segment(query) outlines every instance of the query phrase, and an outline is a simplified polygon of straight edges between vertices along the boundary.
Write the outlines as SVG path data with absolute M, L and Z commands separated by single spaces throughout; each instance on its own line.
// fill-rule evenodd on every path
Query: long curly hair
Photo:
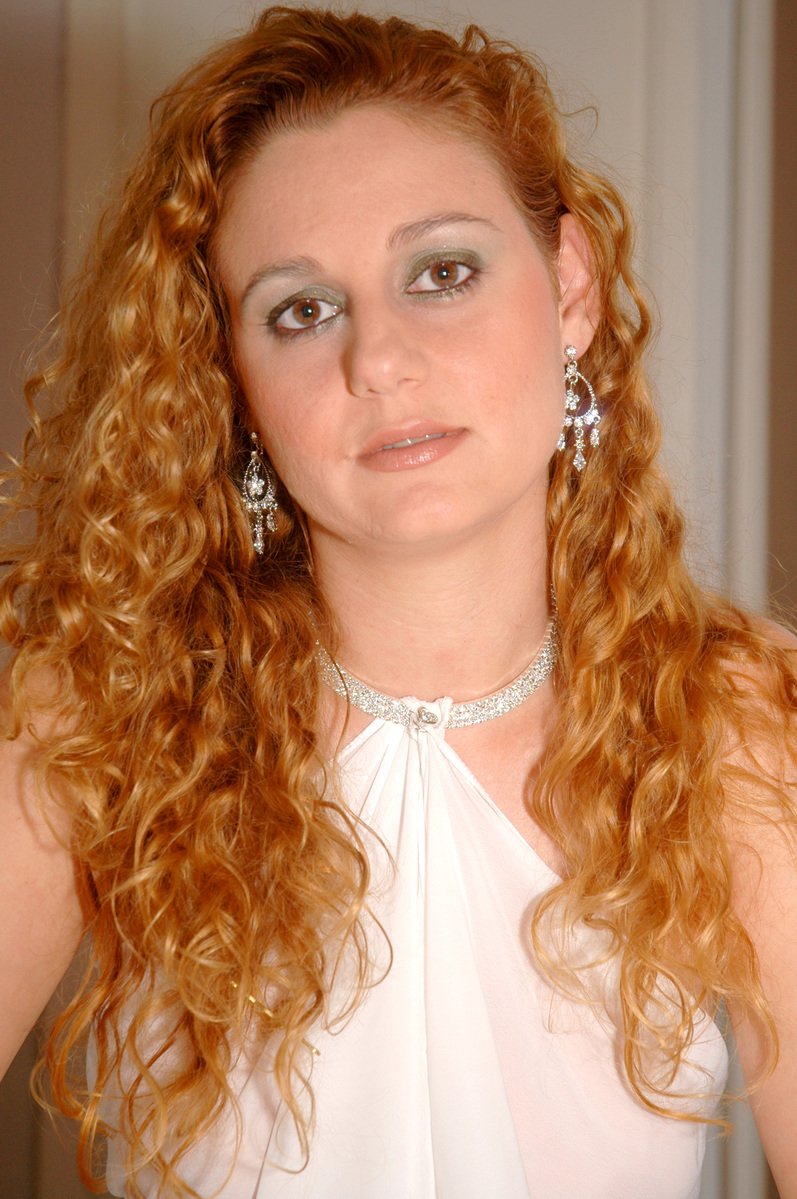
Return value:
M 31 696 L 44 679 L 57 734 L 41 735 L 41 785 L 67 807 L 92 948 L 80 990 L 53 1027 L 44 1057 L 56 1103 L 82 1120 L 81 1170 L 91 1176 L 101 1092 L 119 1086 L 130 1164 L 150 1161 L 176 1196 L 194 1195 L 179 1173 L 181 1158 L 225 1108 L 236 1106 L 227 1077 L 240 1044 L 273 1044 L 277 1084 L 309 1148 L 307 1036 L 315 1021 L 332 1019 L 329 983 L 344 956 L 355 964 L 353 1004 L 369 984 L 368 865 L 362 830 L 335 795 L 317 739 L 319 686 L 313 650 L 320 631 L 331 643 L 335 629 L 314 581 L 302 514 L 288 507 L 266 557 L 256 558 L 236 485 L 245 448 L 245 405 L 231 361 L 227 309 L 213 270 L 213 236 L 237 175 L 273 131 L 322 122 L 350 106 L 382 102 L 439 122 L 489 149 L 546 256 L 556 258 L 561 215 L 571 212 L 587 235 L 602 310 L 584 366 L 604 405 L 600 449 L 577 478 L 566 454 L 552 460 L 548 509 L 549 553 L 561 644 L 558 723 L 530 801 L 534 816 L 563 849 L 568 877 L 541 900 L 528 935 L 557 985 L 575 991 L 579 978 L 555 932 L 554 912 L 607 929 L 620 965 L 620 1017 L 628 1079 L 643 1101 L 656 1108 L 662 1095 L 644 1051 L 651 1029 L 673 1069 L 688 1053 L 696 1011 L 729 1000 L 761 1019 L 776 1046 L 751 943 L 729 908 L 730 872 L 722 820 L 752 761 L 728 771 L 729 739 L 770 741 L 795 707 L 795 674 L 788 656 L 746 615 L 701 591 L 684 567 L 682 519 L 655 464 L 660 435 L 641 367 L 651 321 L 631 270 L 632 234 L 625 206 L 609 182 L 569 160 L 563 124 L 539 62 L 471 25 L 459 39 L 400 20 L 275 7 L 192 69 L 155 106 L 150 139 L 114 211 L 104 218 L 86 271 L 66 295 L 56 353 L 27 386 L 33 421 L 14 477 L 0 597 L 0 632 L 13 648 L 11 736 L 35 718 Z M 70 1076 L 70 1060 L 91 1029 L 96 1042 L 97 1078 L 88 1089 Z M 774 811 L 786 808 L 782 788 L 761 763 Z M 18 512 L 35 513 L 35 531 L 20 541 Z M 668 1018 L 661 1019 L 662 978 L 669 988 Z

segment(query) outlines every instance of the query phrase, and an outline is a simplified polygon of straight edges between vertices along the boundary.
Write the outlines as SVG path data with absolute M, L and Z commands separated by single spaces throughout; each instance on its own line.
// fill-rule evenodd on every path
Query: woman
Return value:
M 58 358 L 29 388 L 52 398 L 29 436 L 14 505 L 38 513 L 37 533 L 15 550 L 2 590 L 2 631 L 16 652 L 9 676 L 4 821 L 11 846 L 4 951 L 10 966 L 3 1037 L 10 1057 L 87 931 L 91 958 L 82 988 L 56 1025 L 45 1052 L 57 1103 L 82 1119 L 85 1170 L 99 1129 L 109 1134 L 108 1188 L 125 1196 L 611 1197 L 696 1197 L 704 1142 L 725 1082 L 725 1049 L 714 1019 L 722 1002 L 733 1017 L 767 1152 L 784 1198 L 797 1195 L 795 946 L 793 643 L 695 586 L 682 561 L 682 522 L 655 462 L 659 434 L 640 366 L 650 324 L 630 271 L 631 232 L 615 190 L 568 159 L 555 107 L 537 64 L 472 28 L 461 41 L 399 21 L 276 8 L 189 73 L 160 104 L 150 142 L 67 307 Z M 89 1039 L 89 1087 L 69 1077 L 74 1048 Z

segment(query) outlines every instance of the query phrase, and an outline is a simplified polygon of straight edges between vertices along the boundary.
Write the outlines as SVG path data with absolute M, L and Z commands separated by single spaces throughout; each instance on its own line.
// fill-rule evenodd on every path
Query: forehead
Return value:
M 364 224 L 399 224 L 438 211 L 471 211 L 491 219 L 495 212 L 526 227 L 510 195 L 499 166 L 479 142 L 443 127 L 433 127 L 431 120 L 401 115 L 386 107 L 372 105 L 347 110 L 321 126 L 280 132 L 269 138 L 251 158 L 230 185 L 215 242 L 220 265 L 235 252 L 237 244 L 254 236 L 280 242 L 280 253 L 302 248 L 308 239 L 318 243 L 333 227 L 336 234 L 364 232 Z

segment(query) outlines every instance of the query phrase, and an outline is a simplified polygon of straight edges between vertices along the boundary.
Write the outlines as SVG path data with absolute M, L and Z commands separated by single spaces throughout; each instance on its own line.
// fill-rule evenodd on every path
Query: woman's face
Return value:
M 543 530 L 548 467 L 563 422 L 563 347 L 571 341 L 583 353 L 592 333 L 583 298 L 590 285 L 581 236 L 568 217 L 559 264 L 560 287 L 492 163 L 472 142 L 373 106 L 349 110 L 322 127 L 275 135 L 255 156 L 232 189 L 216 240 L 216 260 L 231 312 L 234 357 L 255 426 L 285 487 L 307 516 L 311 536 L 319 549 L 340 541 L 369 548 L 428 547 L 512 520 Z

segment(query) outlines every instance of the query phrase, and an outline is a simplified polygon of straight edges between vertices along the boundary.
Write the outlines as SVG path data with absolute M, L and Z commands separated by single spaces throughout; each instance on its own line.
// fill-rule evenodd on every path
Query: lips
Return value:
M 467 435 L 467 429 L 417 421 L 414 425 L 380 430 L 366 442 L 357 459 L 360 465 L 371 472 L 396 474 L 428 466 L 441 460 L 452 453 Z
M 401 428 L 387 428 L 379 431 L 367 440 L 358 457 L 367 458 L 378 454 L 404 450 L 429 442 L 440 440 L 461 433 L 463 429 L 430 422 L 423 422 Z
M 442 438 L 449 434 L 444 433 L 428 433 L 419 437 L 408 437 L 402 440 L 387 445 L 381 446 L 382 450 L 388 450 L 405 448 L 425 442 Z

